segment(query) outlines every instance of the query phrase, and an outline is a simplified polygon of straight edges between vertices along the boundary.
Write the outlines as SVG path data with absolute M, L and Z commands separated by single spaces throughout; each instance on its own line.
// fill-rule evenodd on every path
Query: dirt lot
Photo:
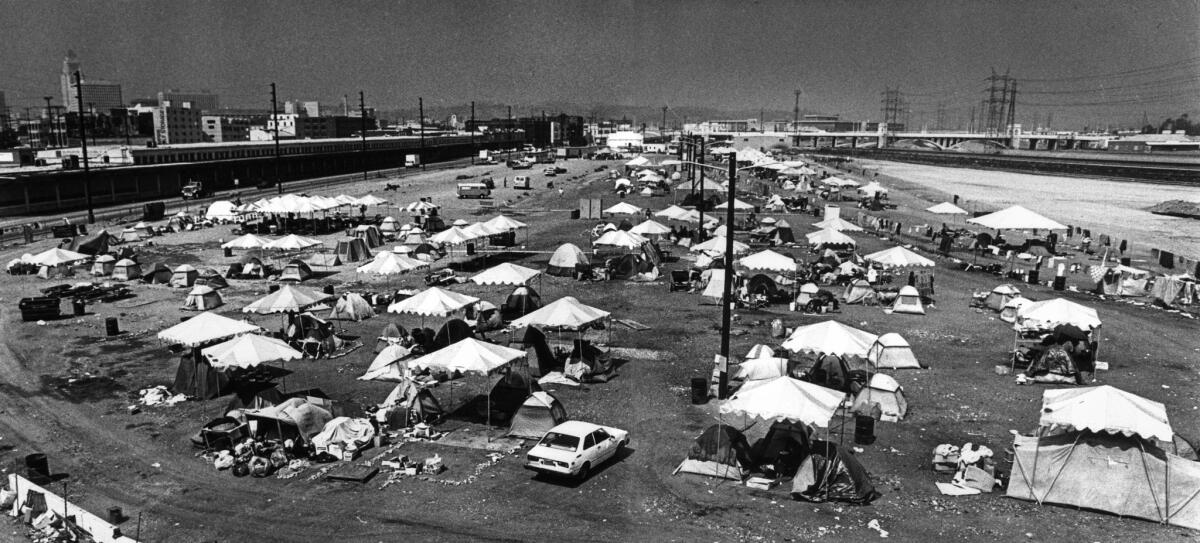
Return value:
M 929 470 L 930 452 L 939 443 L 983 442 L 996 451 L 1005 468 L 1011 428 L 1025 432 L 1035 427 L 1042 386 L 1019 386 L 993 371 L 1011 348 L 1011 330 L 993 314 L 968 308 L 970 293 L 995 287 L 999 278 L 954 270 L 943 260 L 938 266 L 936 306 L 926 317 L 889 315 L 877 307 L 848 306 L 833 318 L 876 333 L 900 332 L 930 369 L 895 373 L 911 404 L 908 420 L 877 425 L 878 441 L 858 456 L 883 495 L 870 507 L 792 502 L 786 485 L 771 491 L 753 490 L 724 480 L 671 475 L 698 433 L 715 421 L 716 403 L 690 405 L 688 379 L 707 375 L 719 346 L 720 309 L 693 293 L 668 293 L 667 283 L 580 283 L 550 276 L 535 285 L 547 301 L 568 295 L 652 327 L 646 332 L 615 326 L 608 346 L 648 350 L 623 365 L 612 382 L 578 388 L 551 387 L 573 417 L 629 429 L 633 438 L 630 452 L 580 485 L 542 481 L 521 468 L 522 450 L 488 466 L 485 450 L 406 444 L 396 450 L 416 458 L 441 453 L 449 469 L 435 480 L 405 479 L 385 487 L 382 475 L 365 484 L 324 481 L 314 467 L 290 479 L 235 478 L 196 457 L 187 437 L 223 410 L 227 398 L 126 411 L 140 388 L 172 382 L 177 363 L 154 334 L 180 320 L 183 290 L 137 284 L 133 300 L 90 306 L 88 315 L 38 325 L 21 322 L 16 301 L 51 283 L 28 276 L 0 276 L 0 453 L 13 469 L 31 452 L 47 452 L 52 472 L 69 474 L 69 495 L 95 513 L 117 504 L 131 517 L 143 513 L 142 536 L 147 541 L 301 541 L 329 535 L 345 541 L 428 540 L 858 541 L 880 537 L 865 526 L 875 518 L 895 541 L 1047 541 L 1186 540 L 1195 533 L 1154 523 L 1007 499 L 999 494 L 955 498 L 938 495 L 933 482 L 948 479 Z M 1099 380 L 1167 404 L 1175 430 L 1192 439 L 1200 416 L 1194 405 L 1200 348 L 1196 321 L 1149 308 L 1067 292 L 1064 296 L 1097 308 L 1105 325 L 1100 357 L 1112 366 Z M 602 196 L 608 206 L 616 200 L 597 163 L 573 160 L 551 190 L 537 169 L 532 192 L 499 187 L 498 199 L 513 202 L 503 212 L 530 224 L 524 249 L 535 253 L 517 263 L 542 268 L 555 246 L 569 241 L 587 248 L 591 223 L 568 218 L 580 196 Z M 389 320 L 411 327 L 420 319 L 385 314 L 344 328 L 368 344 L 342 358 L 288 364 L 287 389 L 319 387 L 351 414 L 384 399 L 390 384 L 356 381 L 372 359 L 373 339 Z M 486 217 L 476 202 L 453 199 L 454 176 L 496 172 L 498 184 L 515 174 L 499 165 L 405 177 L 400 192 L 382 192 L 384 180 L 362 181 L 319 193 L 377 194 L 403 204 L 431 195 L 449 219 Z M 218 239 L 230 239 L 229 226 L 163 237 L 139 251 L 143 262 L 200 263 L 224 270 L 233 260 L 220 255 Z M 778 308 L 741 314 L 732 352 L 739 356 L 756 343 L 772 343 L 766 322 L 781 317 L 788 327 L 818 321 Z M 420 276 L 407 276 L 391 282 L 357 276 L 350 265 L 307 285 L 335 284 L 340 292 L 355 288 L 424 287 Z M 232 281 L 220 313 L 241 318 L 240 307 L 268 291 L 265 282 Z M 935 220 L 913 210 L 929 206 L 929 201 L 898 192 L 896 215 L 906 222 Z M 476 379 L 454 389 L 453 404 L 446 386 L 434 392 L 450 410 L 487 385 Z M 511 289 L 470 285 L 455 288 L 499 304 Z M 104 338 L 104 318 L 118 316 L 125 336 Z M 797 237 L 811 229 L 812 216 L 782 215 L 796 228 Z M 635 205 L 665 208 L 671 197 L 630 197 Z M 864 252 L 890 245 L 872 236 L 856 235 Z M 5 247 L 2 260 L 48 247 Z M 1053 296 L 1048 288 L 1022 286 L 1039 300 Z M 259 325 L 277 328 L 277 318 L 257 317 Z

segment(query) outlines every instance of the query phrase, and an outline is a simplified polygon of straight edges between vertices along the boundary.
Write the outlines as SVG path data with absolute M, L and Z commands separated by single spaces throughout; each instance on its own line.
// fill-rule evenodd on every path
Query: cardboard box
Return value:
M 770 479 L 759 477 L 751 477 L 744 482 L 745 486 L 752 488 L 763 490 L 770 490 L 778 484 L 778 481 L 774 479 Z
M 934 471 L 942 473 L 955 473 L 957 470 L 960 457 L 958 454 L 950 455 L 941 455 L 935 454 L 932 463 Z

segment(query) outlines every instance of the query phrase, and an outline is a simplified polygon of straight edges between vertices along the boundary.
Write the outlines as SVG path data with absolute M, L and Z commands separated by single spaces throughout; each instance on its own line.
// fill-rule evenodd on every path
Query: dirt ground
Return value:
M 986 495 L 950 498 L 938 494 L 933 482 L 949 479 L 930 470 L 931 450 L 940 443 L 984 443 L 996 451 L 1003 469 L 1009 464 L 1010 430 L 1033 430 L 1043 386 L 1019 386 L 993 369 L 1007 360 L 1013 333 L 995 314 L 968 308 L 971 292 L 994 288 L 1000 278 L 954 270 L 951 261 L 938 259 L 936 306 L 925 316 L 886 315 L 879 307 L 846 306 L 832 318 L 875 333 L 900 332 L 930 369 L 894 373 L 911 405 L 906 421 L 876 425 L 878 440 L 857 455 L 883 496 L 868 507 L 791 501 L 787 485 L 765 492 L 731 482 L 690 475 L 671 475 L 697 435 L 714 421 L 718 401 L 692 406 L 687 388 L 691 377 L 707 376 L 719 344 L 720 309 L 695 293 L 669 292 L 667 283 L 584 283 L 548 276 L 533 284 L 547 301 L 567 295 L 652 327 L 644 332 L 614 325 L 608 347 L 636 349 L 611 382 L 577 388 L 549 387 L 573 417 L 630 430 L 631 450 L 580 485 L 541 480 L 522 468 L 524 448 L 491 464 L 484 450 L 432 444 L 405 444 L 393 450 L 417 458 L 441 453 L 449 470 L 433 480 L 407 478 L 386 486 L 383 474 L 364 484 L 325 481 L 313 467 L 292 478 L 236 478 L 199 459 L 187 439 L 204 423 L 221 414 L 228 398 L 128 411 L 139 389 L 172 382 L 177 362 L 155 334 L 180 320 L 184 290 L 138 284 L 132 300 L 89 306 L 89 315 L 38 324 L 21 322 L 16 301 L 54 283 L 28 276 L 0 275 L 0 459 L 16 470 L 27 453 L 46 452 L 52 472 L 69 474 L 68 495 L 95 513 L 116 505 L 134 519 L 141 513 L 143 541 L 299 541 L 332 536 L 345 541 L 437 540 L 578 541 L 858 541 L 880 538 L 867 524 L 876 519 L 895 541 L 1042 541 L 1187 540 L 1196 533 L 1155 523 Z M 1100 357 L 1112 365 L 1098 379 L 1166 404 L 1175 430 L 1192 439 L 1200 416 L 1194 404 L 1200 349 L 1196 321 L 1156 309 L 1069 292 L 1061 295 L 1098 309 L 1105 325 Z M 617 202 L 600 167 L 616 164 L 571 160 L 551 190 L 537 168 L 532 191 L 497 188 L 498 199 L 512 202 L 503 212 L 531 225 L 518 238 L 532 254 L 516 262 L 541 269 L 556 246 L 569 241 L 587 249 L 592 221 L 569 219 L 581 195 Z M 410 327 L 420 319 L 386 314 L 343 327 L 367 345 L 341 358 L 290 363 L 286 389 L 319 387 L 350 415 L 383 399 L 392 385 L 356 380 L 373 358 L 374 336 L 391 320 Z M 369 191 L 403 205 L 430 195 L 449 219 L 479 220 L 495 214 L 453 197 L 455 176 L 494 172 L 499 185 L 517 173 L 496 165 L 403 177 L 401 192 L 382 192 L 384 180 L 361 181 L 313 193 L 362 195 Z M 224 269 L 235 259 L 221 256 L 219 239 L 231 239 L 230 226 L 161 237 L 139 251 L 142 262 L 190 263 Z M 775 306 L 766 311 L 742 312 L 735 327 L 747 332 L 732 339 L 732 353 L 738 357 L 756 343 L 777 344 L 765 323 L 780 317 L 788 327 L 819 321 Z M 420 275 L 387 280 L 358 276 L 348 264 L 306 286 L 336 285 L 337 291 L 425 286 Z M 218 313 L 241 318 L 241 307 L 267 292 L 267 283 L 232 280 Z M 935 195 L 895 190 L 892 197 L 901 207 L 889 213 L 906 222 L 936 221 L 920 212 Z M 488 385 L 471 379 L 434 392 L 450 410 Z M 454 289 L 500 304 L 511 289 L 467 284 Z M 864 254 L 892 244 L 869 235 L 855 235 Z M 104 338 L 104 318 L 116 316 L 126 333 L 118 338 Z M 817 218 L 784 214 L 800 238 Z M 0 260 L 46 249 L 43 245 L 4 247 Z M 672 197 L 633 197 L 630 203 L 662 209 Z M 1023 286 L 1036 300 L 1055 296 L 1046 286 Z M 278 328 L 277 317 L 254 317 L 263 327 Z M 1083 274 L 1070 277 L 1081 289 L 1092 286 Z M 810 257 L 806 249 L 790 248 L 788 255 Z M 135 519 L 122 527 L 134 533 Z M 685 259 L 666 269 L 687 267 Z M 364 462 L 380 453 L 369 449 Z

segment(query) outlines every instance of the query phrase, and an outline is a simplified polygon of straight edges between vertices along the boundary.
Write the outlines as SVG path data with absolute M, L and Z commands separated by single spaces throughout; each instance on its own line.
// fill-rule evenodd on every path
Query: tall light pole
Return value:
M 282 195 L 282 182 L 280 178 L 279 168 L 280 154 L 279 129 L 280 121 L 278 117 L 277 106 L 276 84 L 273 81 L 270 85 L 271 91 L 272 120 L 274 124 L 274 169 L 275 183 L 277 187 L 277 194 Z
M 359 93 L 360 103 L 360 123 L 361 143 L 363 166 L 363 179 L 367 181 L 368 177 L 366 139 L 366 133 L 365 98 L 364 93 L 361 89 Z
M 420 169 L 424 169 L 424 123 L 423 102 L 423 98 L 419 96 L 419 128 L 420 138 L 418 160 Z
M 83 119 L 84 107 L 81 78 L 81 73 L 77 69 L 74 74 L 79 114 L 78 118 L 79 124 L 81 147 L 83 158 L 84 172 L 83 177 L 84 191 L 89 224 L 95 224 L 95 219 L 92 198 L 90 187 L 90 173 L 86 132 L 85 125 Z

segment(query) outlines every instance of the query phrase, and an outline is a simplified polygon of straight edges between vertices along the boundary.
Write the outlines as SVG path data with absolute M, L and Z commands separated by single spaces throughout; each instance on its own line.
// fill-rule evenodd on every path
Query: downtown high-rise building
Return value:
M 119 109 L 124 107 L 121 87 L 119 83 L 89 78 L 81 72 L 83 100 L 83 107 L 90 111 L 105 113 L 112 109 Z M 80 107 L 75 82 L 75 72 L 81 70 L 78 58 L 73 50 L 68 50 L 67 55 L 63 62 L 63 70 L 60 75 L 61 93 L 63 104 L 68 112 L 78 112 Z

